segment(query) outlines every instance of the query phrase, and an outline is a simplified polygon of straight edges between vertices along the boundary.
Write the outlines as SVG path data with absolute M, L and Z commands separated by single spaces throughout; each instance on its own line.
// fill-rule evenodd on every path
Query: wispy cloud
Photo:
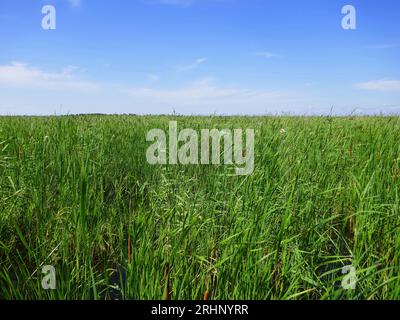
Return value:
M 186 65 L 185 65 L 178 67 L 178 71 L 181 72 L 190 71 L 196 69 L 206 62 L 208 60 L 205 58 L 198 58 L 193 63 Z
M 169 5 L 173 6 L 184 7 L 189 7 L 193 5 L 205 3 L 227 3 L 235 1 L 236 0 L 141 0 L 146 3 L 151 4 Z
M 144 0 L 146 3 L 153 4 L 171 5 L 175 6 L 188 7 L 194 4 L 203 1 L 203 2 L 206 0 Z
M 375 80 L 377 81 L 372 81 L 360 83 L 355 86 L 360 89 L 373 91 L 390 92 L 400 92 L 400 80 Z
M 81 0 L 68 0 L 68 1 L 72 7 L 79 7 L 81 3 Z
M 82 69 L 75 66 L 68 66 L 56 72 L 49 71 L 20 62 L 13 62 L 6 65 L 0 65 L 0 93 L 1 99 L 0 114 L 52 114 L 55 106 L 64 106 L 61 112 L 74 113 L 92 113 L 90 112 L 151 114 L 170 113 L 173 109 L 182 114 L 254 114 L 291 112 L 303 115 L 306 109 L 316 113 L 319 111 L 313 105 L 312 99 L 303 92 L 270 90 L 266 88 L 249 88 L 238 86 L 228 86 L 218 83 L 212 78 L 206 78 L 177 87 L 156 85 L 156 82 L 136 86 L 126 83 L 118 83 L 110 82 L 106 83 L 87 81 L 83 80 Z M 149 74 L 148 79 L 156 79 L 156 75 Z M 23 95 L 17 94 L 22 91 Z
M 152 103 L 157 102 L 178 106 L 188 106 L 194 103 L 198 105 L 235 105 L 247 105 L 253 103 L 265 103 L 272 100 L 275 101 L 284 96 L 282 93 L 247 89 L 231 87 L 223 87 L 216 85 L 212 78 L 207 78 L 196 81 L 188 86 L 176 89 L 163 89 L 144 87 L 134 87 L 122 90 L 134 98 L 146 100 L 152 100 Z
M 68 66 L 59 72 L 46 72 L 38 68 L 32 67 L 24 63 L 18 62 L 12 62 L 7 65 L 0 65 L 0 85 L 6 86 L 33 87 L 44 87 L 48 89 L 61 90 L 83 90 L 81 91 L 93 90 L 97 88 L 96 84 L 79 80 L 75 76 L 74 74 L 79 68 L 75 66 Z
M 161 80 L 159 79 L 161 78 L 157 75 L 152 73 L 150 73 L 146 75 L 146 78 L 151 81 L 154 82 Z
M 400 44 L 392 43 L 388 43 L 384 44 L 379 44 L 367 46 L 366 48 L 373 49 L 386 49 L 399 48 L 400 46 Z
M 256 52 L 252 54 L 254 56 L 263 58 L 268 59 L 282 57 L 279 54 L 268 51 L 259 51 L 261 52 Z
M 219 84 L 212 78 L 206 78 L 178 87 L 168 87 L 156 86 L 157 74 L 148 74 L 147 78 L 152 81 L 147 86 L 135 86 L 125 83 L 103 83 L 86 81 L 82 80 L 82 69 L 75 66 L 68 66 L 57 72 L 51 72 L 19 62 L 13 62 L 6 65 L 0 65 L 0 94 L 2 98 L 0 108 L 0 114 L 54 114 L 54 106 L 64 106 L 63 110 L 57 112 L 79 113 L 87 112 L 155 114 L 164 113 L 170 113 L 174 108 L 178 113 L 187 114 L 247 114 L 250 109 L 252 113 L 274 112 L 278 111 L 279 106 L 288 108 L 299 104 L 299 97 L 287 92 L 252 89 L 234 86 L 224 86 Z M 15 95 L 15 92 L 23 91 L 25 95 Z M 43 100 L 37 97 L 48 97 Z

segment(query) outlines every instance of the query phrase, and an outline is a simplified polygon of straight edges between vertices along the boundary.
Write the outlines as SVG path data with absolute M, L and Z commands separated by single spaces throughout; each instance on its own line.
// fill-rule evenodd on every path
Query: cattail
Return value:
M 164 268 L 164 274 L 165 286 L 164 299 L 169 301 L 172 300 L 172 296 L 171 291 L 172 291 L 171 287 L 170 278 L 170 267 L 168 262 L 166 262 Z
M 349 233 L 352 238 L 355 234 L 356 224 L 355 217 L 353 216 L 351 217 L 350 218 L 348 224 Z
M 209 293 L 207 289 L 204 293 L 203 300 L 205 301 L 209 300 Z
M 130 263 L 132 262 L 131 247 L 131 238 L 129 234 L 128 237 L 128 262 Z
M 275 267 L 274 271 L 273 272 L 275 276 L 274 283 L 275 281 L 275 287 L 278 292 L 281 288 L 281 279 L 282 263 L 280 260 Z

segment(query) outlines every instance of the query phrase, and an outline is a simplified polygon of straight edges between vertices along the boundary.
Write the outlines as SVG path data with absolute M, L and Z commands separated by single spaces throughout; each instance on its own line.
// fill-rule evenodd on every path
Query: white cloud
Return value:
M 185 7 L 189 7 L 193 5 L 204 3 L 224 3 L 234 1 L 236 0 L 141 0 L 149 4 L 154 4 L 167 5 Z
M 18 62 L 12 62 L 7 65 L 0 65 L 0 86 L 36 87 L 42 87 L 47 89 L 60 90 L 79 90 L 83 91 L 94 90 L 98 87 L 94 83 L 82 81 L 75 78 L 74 72 L 80 68 L 73 66 L 67 66 L 60 72 L 46 72 L 38 68 L 32 67 L 24 63 Z
M 150 73 L 151 74 L 147 74 L 146 77 L 149 80 L 153 82 L 156 82 L 160 80 L 160 77 L 158 75 Z
M 72 5 L 70 6 L 76 7 L 80 6 L 81 2 L 81 0 L 68 0 L 68 2 Z
M 208 60 L 205 58 L 198 58 L 192 63 L 191 64 L 182 66 L 178 68 L 179 73 L 180 72 L 189 71 L 196 69 L 206 62 Z
M 171 5 L 187 7 L 190 6 L 196 2 L 199 2 L 199 0 L 146 0 L 144 1 L 150 4 L 156 4 Z
M 195 82 L 188 86 L 176 89 L 161 89 L 145 87 L 135 87 L 123 90 L 123 92 L 128 93 L 130 96 L 139 100 L 147 101 L 152 104 L 159 103 L 176 106 L 191 106 L 195 105 L 200 106 L 220 106 L 229 107 L 229 105 L 235 106 L 239 105 L 245 109 L 250 105 L 255 104 L 268 104 L 273 101 L 278 101 L 282 98 L 287 98 L 287 95 L 279 92 L 246 89 L 234 87 L 221 87 L 216 85 L 213 79 L 207 78 Z
M 387 49 L 398 48 L 399 46 L 399 44 L 391 43 L 387 43 L 385 44 L 376 44 L 378 45 L 367 46 L 367 48 L 372 49 Z
M 270 91 L 265 89 L 250 89 L 234 86 L 223 86 L 218 84 L 211 78 L 202 79 L 181 87 L 164 87 L 152 85 L 140 86 L 132 86 L 125 84 L 90 82 L 82 80 L 82 69 L 75 66 L 68 66 L 57 72 L 51 72 L 19 62 L 13 62 L 7 65 L 0 65 L 0 95 L 1 99 L 0 114 L 54 114 L 55 110 L 59 113 L 118 113 L 161 114 L 170 113 L 174 110 L 181 114 L 249 114 L 278 113 L 286 110 L 295 112 L 304 113 L 304 107 L 309 105 L 303 93 Z M 149 74 L 148 78 L 156 80 L 157 75 Z
M 379 80 L 375 81 L 372 81 L 360 83 L 355 86 L 360 89 L 373 91 L 390 92 L 400 92 L 400 80 Z
M 267 59 L 275 58 L 280 57 L 280 55 L 272 52 L 267 51 L 263 51 L 261 52 L 257 52 L 253 53 L 254 56 L 261 57 Z

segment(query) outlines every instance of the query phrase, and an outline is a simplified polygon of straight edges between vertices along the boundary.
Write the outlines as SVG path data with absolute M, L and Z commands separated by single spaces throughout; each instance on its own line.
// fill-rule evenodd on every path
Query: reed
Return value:
M 0 117 L 0 299 L 7 299 L 350 299 L 400 299 L 400 213 L 399 209 L 400 121 L 399 117 L 236 117 L 102 116 L 96 115 L 60 117 Z M 222 165 L 149 165 L 146 160 L 146 135 L 151 129 L 160 128 L 167 132 L 169 121 L 177 121 L 181 127 L 194 129 L 251 128 L 255 131 L 254 172 L 248 176 L 234 176 L 231 167 Z M 57 289 L 46 291 L 41 288 L 42 265 L 53 265 L 56 270 Z M 355 266 L 357 277 L 356 290 L 345 290 L 340 284 L 343 278 L 342 268 L 347 265 Z

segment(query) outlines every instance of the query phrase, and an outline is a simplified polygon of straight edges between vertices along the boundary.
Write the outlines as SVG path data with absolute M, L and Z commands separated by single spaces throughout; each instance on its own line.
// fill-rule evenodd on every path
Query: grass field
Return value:
M 306 299 L 400 299 L 400 180 L 400 117 L 356 117 L 352 118 L 314 117 L 202 117 L 73 116 L 40 118 L 0 117 L 0 299 Z M 169 120 L 177 120 L 180 128 L 251 128 L 255 130 L 255 171 L 250 176 L 234 176 L 230 166 L 197 165 L 153 166 L 146 163 L 146 133 L 153 128 L 167 128 Z M 41 286 L 43 265 L 53 265 L 56 270 L 57 290 L 44 290 Z M 352 264 L 357 274 L 356 290 L 346 290 L 340 285 L 343 279 L 342 268 Z

